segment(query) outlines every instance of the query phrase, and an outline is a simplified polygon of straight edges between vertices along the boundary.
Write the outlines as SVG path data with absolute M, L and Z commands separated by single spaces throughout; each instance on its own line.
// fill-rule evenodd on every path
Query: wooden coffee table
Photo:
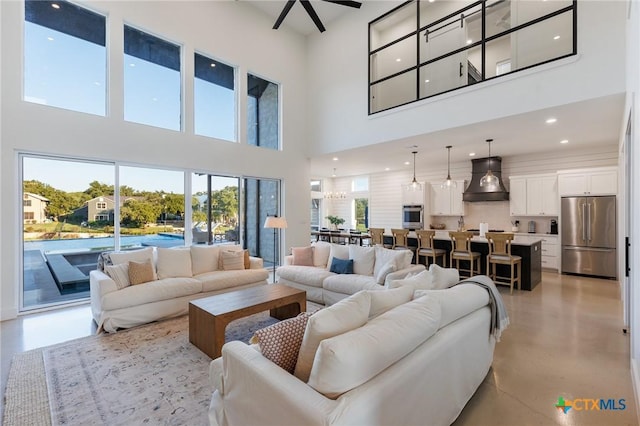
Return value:
M 306 310 L 306 292 L 295 288 L 280 284 L 269 284 L 251 288 L 229 292 L 191 301 L 189 305 L 189 341 L 213 359 L 220 357 L 222 347 L 225 342 L 225 328 L 231 321 L 258 313 L 270 309 L 270 315 L 280 320 L 293 317 Z

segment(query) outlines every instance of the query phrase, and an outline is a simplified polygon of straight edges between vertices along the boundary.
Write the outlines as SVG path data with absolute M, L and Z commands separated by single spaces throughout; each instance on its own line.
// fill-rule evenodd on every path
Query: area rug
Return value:
M 5 400 L 4 425 L 78 425 L 95 424 L 118 425 L 140 424 L 167 425 L 208 425 L 207 415 L 212 389 L 208 381 L 208 369 L 211 359 L 188 342 L 188 316 L 143 326 L 113 334 L 91 336 L 66 343 L 18 354 L 14 357 L 8 379 Z M 226 339 L 248 341 L 254 331 L 277 321 L 264 312 L 231 323 L 227 328 Z M 318 308 L 309 306 L 310 311 Z

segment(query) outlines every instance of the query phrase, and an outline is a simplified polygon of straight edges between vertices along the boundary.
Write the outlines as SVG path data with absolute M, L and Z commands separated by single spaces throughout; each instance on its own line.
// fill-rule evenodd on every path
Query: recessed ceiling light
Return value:
M 412 164 L 408 161 L 405 161 L 404 164 L 405 165 L 409 165 Z
M 130 65 L 129 63 L 130 67 L 135 67 L 135 63 L 130 63 Z
M 390 171 L 390 169 L 391 168 L 387 167 L 383 170 L 388 171 Z
M 557 122 L 557 119 L 552 117 L 552 118 L 547 119 L 546 122 L 548 124 L 552 124 Z
M 430 4 L 431 3 L 432 3 L 436 0 L 428 0 Z
M 555 40 L 559 40 L 561 37 L 558 35 L 557 35 L 552 38 Z
M 401 62 L 401 58 L 397 58 L 396 61 L 397 62 Z
M 468 39 L 466 42 L 467 45 L 471 44 L 473 41 L 472 39 Z
M 54 41 L 54 38 L 52 37 L 47 37 L 47 40 L 52 41 Z
M 569 143 L 569 140 L 565 139 L 560 141 L 561 144 L 565 144 Z
M 60 5 L 56 4 L 58 3 L 53 3 L 52 2 L 51 7 L 55 9 L 60 9 Z
M 337 161 L 340 159 L 337 157 L 333 157 L 332 159 L 333 161 Z
M 475 156 L 477 154 L 474 152 L 470 152 L 468 155 L 471 157 Z
M 212 68 L 217 66 L 216 65 L 215 63 L 211 63 L 210 65 Z
M 425 83 L 429 83 L 430 81 L 431 80 L 427 79 L 426 78 Z

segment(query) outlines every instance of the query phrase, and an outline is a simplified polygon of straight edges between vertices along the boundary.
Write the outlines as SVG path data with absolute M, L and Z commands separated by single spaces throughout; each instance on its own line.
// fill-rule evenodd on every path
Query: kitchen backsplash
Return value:
M 508 201 L 496 201 L 494 202 L 465 202 L 464 209 L 465 207 L 464 223 L 466 229 L 479 229 L 479 224 L 483 222 L 488 223 L 490 229 L 495 229 L 507 231 L 511 231 L 512 225 L 512 221 L 519 220 L 519 232 L 528 232 L 528 222 L 532 221 L 536 222 L 536 233 L 546 233 L 550 232 L 550 220 L 558 217 L 510 217 L 510 206 Z M 444 223 L 447 229 L 452 230 L 458 228 L 459 216 L 430 216 L 425 224 L 425 228 L 429 229 L 429 224 L 439 224 Z

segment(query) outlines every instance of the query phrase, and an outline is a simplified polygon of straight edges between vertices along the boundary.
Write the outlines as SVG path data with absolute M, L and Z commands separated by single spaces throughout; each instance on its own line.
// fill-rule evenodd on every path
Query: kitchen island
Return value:
M 534 288 L 541 282 L 542 262 L 542 256 L 541 240 L 529 242 L 512 242 L 512 254 L 522 257 L 521 268 L 521 281 L 519 289 L 530 291 Z M 472 238 L 471 247 L 472 251 L 479 252 L 481 255 L 480 265 L 482 274 L 486 274 L 486 259 L 489 249 L 487 239 L 476 236 Z M 446 250 L 447 266 L 449 263 L 449 255 L 452 249 L 452 243 L 449 237 L 443 231 L 439 231 L 434 238 L 434 244 L 435 248 Z M 497 265 L 497 272 L 499 276 L 507 277 L 510 275 L 508 266 L 504 265 Z M 410 247 L 417 247 L 417 238 L 411 232 L 408 239 L 408 243 Z M 392 244 L 392 237 L 385 235 L 384 237 L 385 243 Z

